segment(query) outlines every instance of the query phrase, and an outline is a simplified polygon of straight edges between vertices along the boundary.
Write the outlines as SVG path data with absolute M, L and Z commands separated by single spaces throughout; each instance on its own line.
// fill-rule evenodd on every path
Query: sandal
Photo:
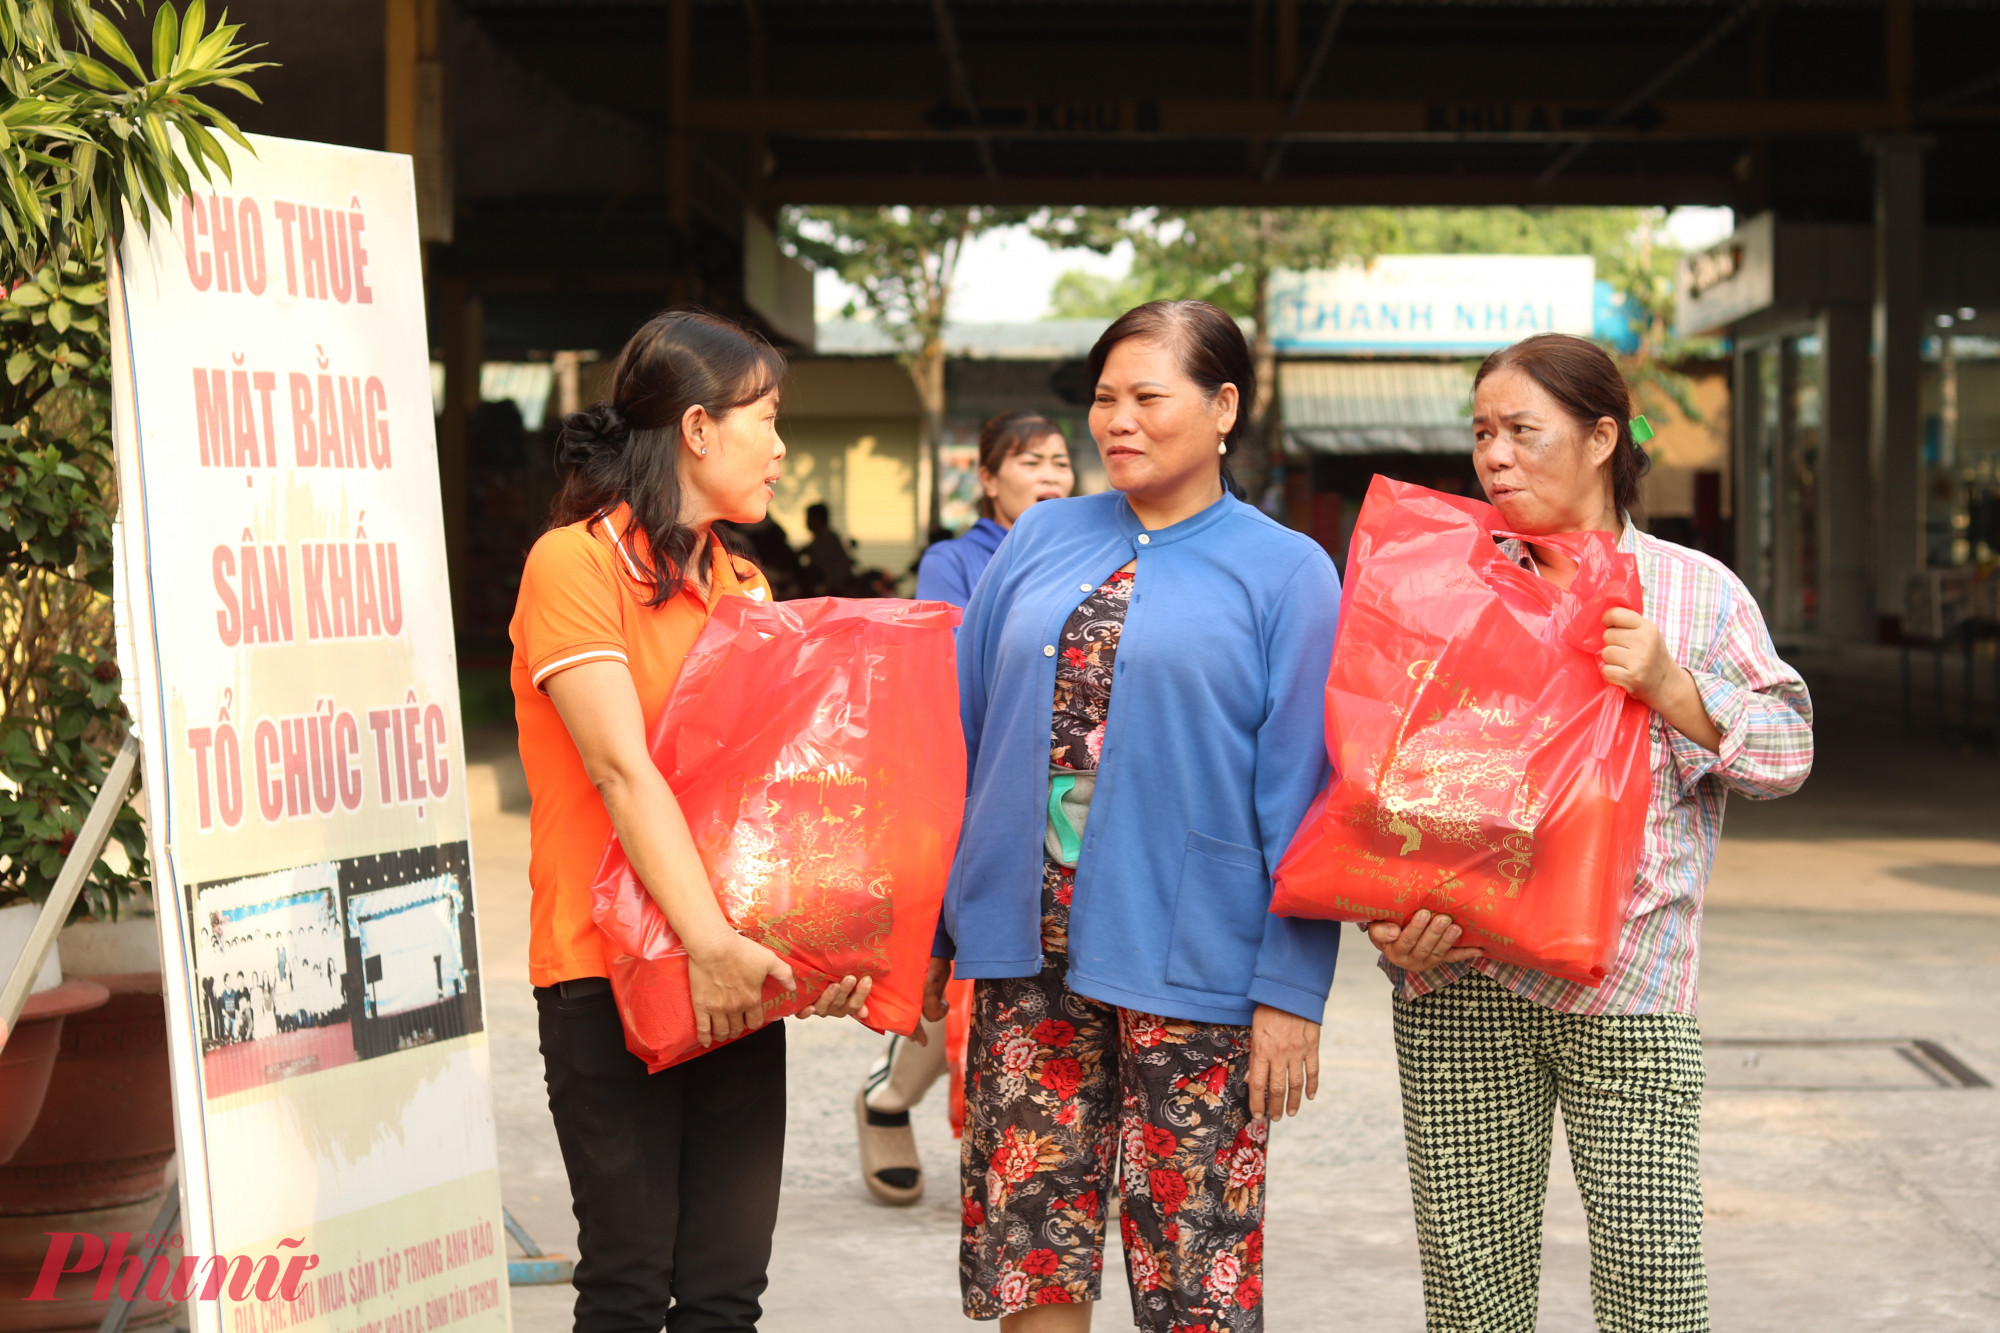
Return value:
M 917 1202 L 923 1194 L 922 1170 L 908 1111 L 890 1113 L 872 1110 L 866 1104 L 866 1088 L 856 1094 L 855 1108 L 857 1132 L 864 1183 L 876 1199 L 891 1206 L 908 1206 Z

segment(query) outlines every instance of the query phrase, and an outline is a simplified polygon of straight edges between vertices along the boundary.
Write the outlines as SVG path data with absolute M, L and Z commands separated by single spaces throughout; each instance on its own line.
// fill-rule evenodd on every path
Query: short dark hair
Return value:
M 992 417 L 982 426 L 978 446 L 978 468 L 996 474 L 1007 459 L 1023 450 L 1035 441 L 1051 436 L 1062 437 L 1061 429 L 1044 416 L 1030 411 L 1018 410 Z M 978 509 L 982 517 L 995 517 L 994 501 L 982 493 Z
M 1094 390 L 1111 350 L 1123 341 L 1136 338 L 1173 349 L 1181 368 L 1211 400 L 1225 384 L 1234 384 L 1238 393 L 1238 409 L 1234 424 L 1223 440 L 1233 448 L 1249 433 L 1256 397 L 1256 375 L 1249 347 L 1236 320 L 1211 302 L 1188 299 L 1152 301 L 1127 311 L 1105 330 L 1087 356 L 1088 381 Z M 1218 455 L 1223 483 L 1232 494 L 1241 495 L 1225 455 Z
M 1634 510 L 1638 502 L 1640 480 L 1650 469 L 1652 458 L 1635 444 L 1631 434 L 1632 399 L 1629 387 L 1612 359 L 1598 344 L 1574 335 L 1551 333 L 1532 336 L 1488 355 L 1474 377 L 1474 391 L 1491 373 L 1512 368 L 1527 375 L 1552 396 L 1567 414 L 1588 429 L 1607 416 L 1616 423 L 1618 438 L 1611 457 L 1604 466 L 1609 471 L 1614 501 L 1622 517 Z
M 678 594 L 685 582 L 689 560 L 696 558 L 694 529 L 680 521 L 682 490 L 678 470 L 682 417 L 697 403 L 718 419 L 778 389 L 785 373 L 785 359 L 758 334 L 705 312 L 678 309 L 656 315 L 630 338 L 614 364 L 610 399 L 563 418 L 553 456 L 562 486 L 551 508 L 552 528 L 582 522 L 623 502 L 646 540 L 627 549 L 651 591 L 647 605 L 660 605 Z M 743 543 L 719 525 L 716 530 L 734 554 L 745 554 Z

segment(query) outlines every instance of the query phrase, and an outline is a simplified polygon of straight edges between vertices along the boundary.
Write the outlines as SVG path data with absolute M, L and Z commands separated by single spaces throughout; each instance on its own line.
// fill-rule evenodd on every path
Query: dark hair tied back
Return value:
M 1616 423 L 1617 443 L 1604 466 L 1620 516 L 1634 514 L 1640 498 L 1640 480 L 1650 469 L 1652 459 L 1632 438 L 1630 419 L 1634 411 L 1629 387 L 1611 357 L 1598 344 L 1574 335 L 1552 333 L 1535 335 L 1489 354 L 1474 376 L 1474 390 L 1490 374 L 1510 368 L 1528 375 L 1559 404 L 1564 411 L 1588 431 L 1605 417 Z
M 558 474 L 565 474 L 597 457 L 617 454 L 625 448 L 629 438 L 629 427 L 622 413 L 609 402 L 598 402 L 583 410 L 565 415 L 557 436 L 555 458 Z
M 785 371 L 784 359 L 763 338 L 726 320 L 699 311 L 681 310 L 658 314 L 631 337 L 614 364 L 610 399 L 564 418 L 555 450 L 555 467 L 563 485 L 552 506 L 551 527 L 580 523 L 625 504 L 631 512 L 627 537 L 635 530 L 644 540 L 626 540 L 626 551 L 651 589 L 648 605 L 659 605 L 680 593 L 689 563 L 698 558 L 695 530 L 684 521 L 682 481 L 678 473 L 683 418 L 697 404 L 717 420 L 778 390 Z M 714 529 L 736 555 L 747 555 L 748 543 L 720 523 Z
M 1155 300 L 1129 310 L 1107 327 L 1086 358 L 1090 385 L 1096 386 L 1111 352 L 1120 342 L 1134 338 L 1172 349 L 1182 371 L 1212 400 L 1226 383 L 1237 389 L 1237 410 L 1234 424 L 1222 441 L 1232 453 L 1249 434 L 1256 401 L 1256 379 L 1252 354 L 1236 320 L 1218 307 L 1202 300 Z M 1230 495 L 1244 497 L 1225 454 L 1219 457 L 1221 481 Z

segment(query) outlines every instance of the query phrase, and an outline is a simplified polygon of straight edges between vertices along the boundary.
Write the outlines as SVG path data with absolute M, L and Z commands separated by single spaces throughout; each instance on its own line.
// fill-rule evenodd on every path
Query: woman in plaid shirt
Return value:
M 1757 605 L 1740 581 L 1715 559 L 1640 532 L 1628 519 L 1648 460 L 1630 437 L 1631 394 L 1610 357 L 1583 338 L 1538 335 L 1489 356 L 1474 379 L 1474 462 L 1487 496 L 1513 531 L 1529 534 L 1593 530 L 1620 533 L 1618 548 L 1637 559 L 1646 612 L 1607 612 L 1602 675 L 1655 710 L 1651 729 L 1652 789 L 1644 849 L 1615 961 L 1600 987 L 1589 988 L 1482 957 L 1448 917 L 1419 911 L 1407 927 L 1378 922 L 1366 928 L 1391 979 L 1407 1143 L 1430 1333 L 1509 1333 L 1534 1329 L 1554 1108 L 1561 1106 L 1577 1182 L 1588 1214 L 1595 1321 L 1607 1333 L 1708 1333 L 1698 1123 L 1704 1071 L 1696 1012 L 1700 914 L 1729 790 L 1764 800 L 1797 791 L 1812 766 L 1811 702 L 1800 675 L 1777 656 Z M 1575 564 L 1532 541 L 1505 543 L 1523 566 L 1567 587 Z

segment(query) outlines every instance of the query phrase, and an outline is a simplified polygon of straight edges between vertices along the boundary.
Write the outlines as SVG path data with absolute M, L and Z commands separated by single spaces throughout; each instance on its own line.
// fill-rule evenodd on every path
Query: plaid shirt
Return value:
M 1596 1015 L 1696 1012 L 1700 919 L 1729 789 L 1760 800 L 1796 792 L 1810 772 L 1813 754 L 1810 697 L 1798 673 L 1778 657 L 1755 601 L 1734 574 L 1706 555 L 1640 532 L 1628 522 L 1617 549 L 1635 555 L 1644 591 L 1645 615 L 1660 629 L 1672 658 L 1689 669 L 1722 739 L 1720 754 L 1712 754 L 1653 717 L 1650 732 L 1652 790 L 1641 862 L 1615 957 L 1601 986 L 1590 989 L 1543 973 L 1482 958 L 1443 966 L 1424 974 L 1402 972 L 1381 960 L 1403 999 L 1415 999 L 1476 969 L 1529 1000 L 1563 1012 Z M 1534 567 L 1521 543 L 1509 541 L 1502 548 L 1525 567 Z

